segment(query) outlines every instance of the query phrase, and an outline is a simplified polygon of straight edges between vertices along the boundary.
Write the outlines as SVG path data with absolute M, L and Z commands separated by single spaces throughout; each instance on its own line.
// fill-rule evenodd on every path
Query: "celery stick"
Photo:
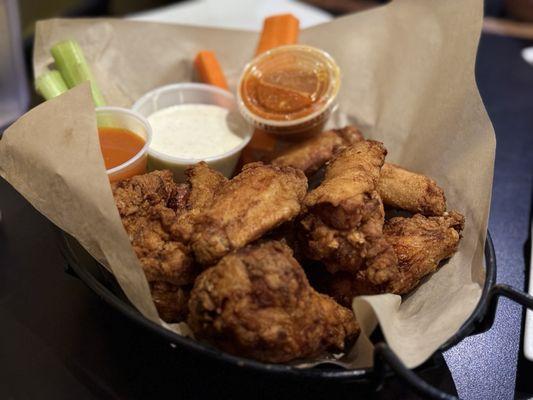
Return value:
M 56 44 L 50 49 L 57 68 L 63 77 L 68 87 L 71 88 L 85 81 L 90 81 L 93 100 L 96 106 L 105 106 L 105 101 L 98 87 L 82 51 L 78 43 L 72 40 L 66 40 Z
M 48 100 L 55 97 L 60 95 L 68 90 L 67 86 L 59 72 L 54 70 L 44 73 L 35 80 L 35 88 L 38 93 L 44 98 Z

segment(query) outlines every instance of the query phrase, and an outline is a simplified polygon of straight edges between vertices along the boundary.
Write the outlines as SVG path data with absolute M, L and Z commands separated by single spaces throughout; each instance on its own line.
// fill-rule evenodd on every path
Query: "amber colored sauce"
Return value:
M 145 140 L 138 135 L 128 130 L 120 128 L 104 127 L 99 127 L 98 129 L 101 149 L 104 159 L 106 169 L 111 169 L 131 159 L 142 149 L 145 144 Z
M 308 115 L 321 105 L 321 98 L 327 86 L 326 75 L 317 71 L 302 71 L 295 68 L 288 68 L 270 73 L 266 72 L 259 76 L 249 75 L 242 88 L 242 97 L 247 107 L 255 114 L 264 118 L 276 120 L 293 120 Z

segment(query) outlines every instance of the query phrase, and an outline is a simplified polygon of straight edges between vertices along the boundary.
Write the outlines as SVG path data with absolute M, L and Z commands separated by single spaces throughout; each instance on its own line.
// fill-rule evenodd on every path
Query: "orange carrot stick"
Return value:
M 199 77 L 202 82 L 216 86 L 220 88 L 228 90 L 228 85 L 221 67 L 213 51 L 202 50 L 198 53 L 194 61 L 194 64 Z
M 256 55 L 276 47 L 284 45 L 294 44 L 297 42 L 299 33 L 299 20 L 291 14 L 282 14 L 269 17 L 265 19 L 258 46 L 256 51 Z
M 268 17 L 264 20 L 263 27 L 256 52 L 256 55 L 279 46 L 293 44 L 297 43 L 299 32 L 299 20 L 291 14 L 281 14 Z M 249 144 L 243 150 L 240 163 L 245 164 L 263 158 L 275 150 L 277 139 L 271 134 L 256 130 Z

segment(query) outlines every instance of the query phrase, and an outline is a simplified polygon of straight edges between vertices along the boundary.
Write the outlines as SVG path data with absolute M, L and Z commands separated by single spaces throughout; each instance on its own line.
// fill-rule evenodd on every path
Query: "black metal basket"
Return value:
M 168 342 L 236 366 L 271 374 L 276 374 L 303 379 L 316 379 L 332 381 L 361 383 L 373 385 L 376 391 L 381 388 L 385 379 L 395 373 L 409 384 L 415 392 L 427 398 L 442 399 L 455 399 L 457 398 L 432 386 L 420 378 L 414 371 L 407 368 L 385 342 L 375 344 L 373 368 L 346 370 L 333 365 L 306 369 L 302 369 L 286 365 L 268 364 L 228 354 L 206 344 L 178 335 L 143 317 L 129 302 L 111 273 L 87 253 L 76 240 L 63 232 L 60 232 L 60 248 L 68 264 L 68 270 L 79 278 L 91 289 L 110 305 L 133 321 L 157 334 Z M 493 243 L 488 233 L 485 248 L 485 256 L 486 278 L 480 300 L 471 315 L 461 327 L 439 350 L 444 351 L 458 343 L 467 336 L 484 332 L 492 326 L 499 297 L 506 297 L 528 308 L 533 308 L 533 297 L 506 285 L 496 283 L 496 262 Z

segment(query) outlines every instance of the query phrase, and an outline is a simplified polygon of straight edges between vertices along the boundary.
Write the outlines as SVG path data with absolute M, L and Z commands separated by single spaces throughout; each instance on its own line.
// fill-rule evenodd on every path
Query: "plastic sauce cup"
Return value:
M 204 160 L 211 167 L 220 172 L 227 177 L 231 177 L 239 159 L 243 148 L 247 145 L 252 136 L 253 129 L 239 114 L 235 98 L 230 92 L 211 85 L 196 83 L 179 83 L 159 87 L 147 93 L 134 103 L 132 110 L 147 118 L 155 112 L 168 107 L 186 104 L 203 104 L 214 105 L 228 109 L 238 118 L 242 121 L 242 132 L 238 133 L 243 139 L 237 146 L 219 155 L 201 158 L 195 158 L 177 157 L 148 148 L 148 170 L 170 169 L 177 181 L 182 183 L 185 179 L 185 169 L 189 166 Z
M 141 150 L 131 158 L 125 162 L 113 168 L 107 169 L 108 176 L 111 182 L 117 181 L 129 178 L 133 176 L 146 173 L 147 169 L 147 154 L 152 135 L 152 131 L 150 125 L 146 119 L 140 115 L 128 109 L 117 107 L 106 107 L 96 107 L 97 126 L 100 128 L 116 128 L 125 129 L 139 136 L 145 143 Z
M 340 70 L 333 58 L 327 53 L 314 47 L 303 45 L 289 45 L 275 48 L 258 56 L 245 66 L 238 85 L 237 98 L 239 109 L 244 118 L 257 129 L 265 132 L 283 136 L 287 139 L 310 136 L 321 131 L 335 106 L 335 102 L 340 86 Z

